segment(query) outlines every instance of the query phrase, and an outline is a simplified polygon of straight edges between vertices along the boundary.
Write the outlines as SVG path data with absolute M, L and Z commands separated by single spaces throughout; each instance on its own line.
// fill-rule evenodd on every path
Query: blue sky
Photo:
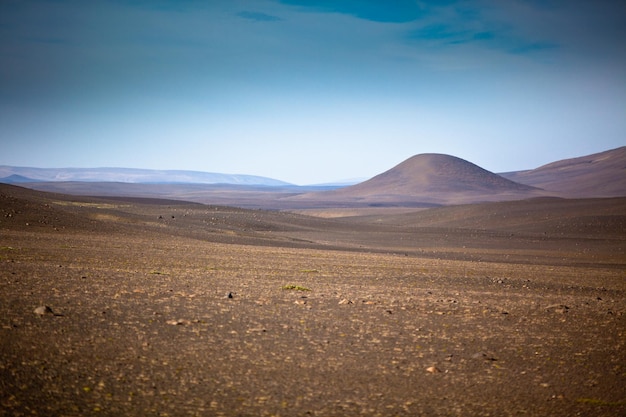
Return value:
M 171 1 L 161 0 L 57 1 L 1 0 L 0 13 L 0 164 L 43 167 L 121 167 L 194 170 L 266 176 L 298 184 L 312 184 L 351 178 L 369 178 L 418 153 L 435 152 L 459 156 L 494 172 L 528 169 L 556 160 L 602 151 L 626 145 L 626 4 L 616 0 L 482 0 L 398 1 L 356 0 L 261 0 Z

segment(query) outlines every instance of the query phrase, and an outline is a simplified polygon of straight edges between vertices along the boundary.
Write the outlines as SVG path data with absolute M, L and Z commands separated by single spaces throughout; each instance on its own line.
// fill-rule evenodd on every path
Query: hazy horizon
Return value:
M 219 184 L 221 179 L 232 184 L 285 185 L 308 186 L 341 185 L 351 185 L 366 181 L 384 172 L 393 168 L 398 164 L 386 168 L 370 177 L 357 177 L 337 179 L 320 183 L 293 184 L 278 178 L 251 175 L 246 173 L 234 173 L 171 169 L 166 170 L 158 169 L 127 167 L 37 167 L 0 165 L 0 176 L 4 173 L 9 177 L 16 175 L 30 180 L 53 181 L 90 181 L 142 183 L 153 181 L 161 182 L 169 180 L 163 175 L 172 175 L 170 181 L 184 183 L 196 183 Z M 534 167 L 528 169 L 494 172 L 507 178 L 507 174 L 527 172 L 540 167 Z M 58 175 L 62 172 L 69 176 L 62 179 L 54 179 L 49 175 Z M 613 152 L 626 146 L 606 150 L 599 153 Z M 403 163 L 417 155 L 412 155 L 399 163 Z M 269 180 L 265 181 L 254 182 L 254 178 Z M 562 160 L 554 160 L 547 163 L 548 165 Z M 590 156 L 588 155 L 578 155 L 573 158 Z M 201 175 L 208 175 L 216 178 L 203 177 Z M 197 176 L 191 177 L 184 177 L 188 174 Z M 449 155 L 464 160 L 466 159 L 453 155 Z M 465 160 L 471 164 L 474 162 Z
M 296 184 L 318 184 L 374 176 L 418 153 L 445 153 L 465 159 L 495 173 L 532 169 L 553 161 L 605 151 L 626 144 L 626 49 L 626 9 L 620 1 L 432 1 L 365 1 L 245 0 L 202 2 L 194 1 L 16 1 L 8 0 L 0 4 L 0 165 L 52 168 L 73 167 L 113 167 L 195 171 L 262 176 Z

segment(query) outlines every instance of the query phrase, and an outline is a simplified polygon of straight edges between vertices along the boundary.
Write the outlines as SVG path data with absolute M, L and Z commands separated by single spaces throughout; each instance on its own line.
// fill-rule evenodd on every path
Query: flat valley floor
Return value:
M 327 219 L 260 210 L 246 210 L 167 201 L 95 199 L 44 194 L 3 185 L 0 194 L 0 415 L 82 416 L 86 415 L 225 416 L 626 416 L 626 264 L 625 199 L 598 200 L 565 207 L 573 216 L 555 215 L 565 203 L 558 201 L 483 205 L 478 211 L 498 221 L 452 226 L 466 218 L 471 207 L 443 210 L 417 220 L 420 213 Z M 501 217 L 521 207 L 533 222 L 505 221 Z M 454 217 L 454 210 L 466 210 L 462 217 Z

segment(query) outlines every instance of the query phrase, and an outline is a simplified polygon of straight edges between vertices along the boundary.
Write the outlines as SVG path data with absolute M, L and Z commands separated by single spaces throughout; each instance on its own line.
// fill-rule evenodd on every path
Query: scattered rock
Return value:
M 341 305 L 353 304 L 354 303 L 350 300 L 346 299 L 341 299 L 338 304 Z
M 553 305 L 547 306 L 546 309 L 548 311 L 552 311 L 556 313 L 562 313 L 560 314 L 567 313 L 569 309 L 569 307 L 568 306 L 561 304 L 555 304 Z
M 40 306 L 32 311 L 36 314 L 40 316 L 48 315 L 55 316 L 62 316 L 62 314 L 55 313 L 49 306 Z
M 492 355 L 488 354 L 484 352 L 479 352 L 472 355 L 472 359 L 482 359 L 486 361 L 497 361 L 497 359 Z
M 259 327 L 257 328 L 251 328 L 246 331 L 246 333 L 264 333 L 268 331 L 263 327 Z
M 182 319 L 179 319 L 175 320 L 167 320 L 166 323 L 170 325 L 185 325 L 191 323 L 187 320 Z
M 42 315 L 49 314 L 53 314 L 53 310 L 50 307 L 46 306 L 38 306 L 34 311 L 35 314 Z
M 437 373 L 441 373 L 441 370 L 439 369 L 435 366 L 431 366 L 427 368 L 426 367 L 426 371 L 433 374 Z
M 224 297 L 230 299 L 234 298 L 234 297 L 232 292 L 228 292 L 226 296 Z

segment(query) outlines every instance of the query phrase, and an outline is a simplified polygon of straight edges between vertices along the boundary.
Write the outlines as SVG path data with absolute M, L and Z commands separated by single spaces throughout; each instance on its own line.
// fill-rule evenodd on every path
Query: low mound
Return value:
M 441 154 L 421 154 L 412 157 L 393 168 L 369 180 L 351 187 L 345 190 L 356 194 L 378 194 L 391 192 L 395 194 L 416 195 L 426 192 L 450 192 L 454 193 L 471 191 L 490 192 L 529 191 L 535 188 L 516 183 L 484 169 L 472 163 L 457 157 Z
M 457 157 L 441 154 L 420 154 L 412 157 L 387 171 L 359 184 L 329 192 L 310 194 L 300 198 L 319 198 L 331 200 L 369 202 L 373 203 L 404 204 L 410 202 L 442 204 L 469 203 L 474 202 L 525 198 L 541 194 L 541 190 L 534 187 L 517 183 L 486 170 L 472 163 Z

